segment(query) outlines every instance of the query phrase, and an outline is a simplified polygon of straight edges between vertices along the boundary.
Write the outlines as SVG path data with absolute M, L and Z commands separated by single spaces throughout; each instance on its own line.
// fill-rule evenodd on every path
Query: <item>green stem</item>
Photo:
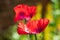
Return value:
M 37 38 L 36 34 L 29 34 L 30 38 L 30 40 L 37 40 Z
M 60 0 L 58 0 L 58 5 L 59 5 L 60 5 L 60 2 Z M 59 6 L 59 10 L 60 8 Z
M 35 40 L 37 40 L 37 37 L 35 33 Z

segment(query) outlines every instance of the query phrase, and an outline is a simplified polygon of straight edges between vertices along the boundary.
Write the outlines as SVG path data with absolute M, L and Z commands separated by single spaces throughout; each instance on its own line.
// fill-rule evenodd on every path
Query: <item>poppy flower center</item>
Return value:
M 20 12 L 19 14 L 20 18 L 24 18 L 25 17 L 25 13 L 24 12 Z
M 24 12 L 20 12 L 19 14 L 20 16 L 24 16 L 26 14 Z
M 30 15 L 31 19 L 33 15 L 32 16 L 32 12 Z

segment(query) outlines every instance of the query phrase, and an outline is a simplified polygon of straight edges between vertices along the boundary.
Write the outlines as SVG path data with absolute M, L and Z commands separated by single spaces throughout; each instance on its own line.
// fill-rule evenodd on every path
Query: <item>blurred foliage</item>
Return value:
M 25 0 L 23 1 L 21 0 L 21 2 L 20 2 L 20 0 L 17 1 L 17 0 L 12 0 L 12 1 L 11 0 L 7 0 L 5 1 L 3 0 L 4 1 L 0 0 L 0 40 L 30 40 L 30 36 L 29 35 L 18 35 L 18 33 L 17 33 L 17 23 L 15 24 L 13 23 L 14 16 L 15 14 L 14 14 L 13 8 L 16 5 L 20 3 L 24 3 L 28 5 L 35 5 L 36 4 L 37 7 L 37 11 L 36 12 L 37 14 L 31 20 L 36 20 L 36 19 L 40 19 L 41 18 L 41 10 L 42 10 L 42 6 L 41 3 L 39 3 L 40 1 L 39 2 L 37 1 L 37 2 L 36 1 L 33 2 L 33 1 L 27 1 Z M 37 40 L 60 40 L 60 6 L 59 5 L 60 5 L 60 0 L 51 0 L 53 2 L 52 4 L 49 3 L 46 9 L 47 9 L 46 16 L 45 17 L 48 18 L 50 21 L 49 25 L 47 26 L 47 28 L 44 30 L 44 32 L 41 32 L 42 33 L 36 34 Z M 32 40 L 35 40 L 35 38 L 34 35 L 31 36 Z M 34 2 L 36 2 L 35 4 Z M 31 3 L 30 3 L 31 2 Z

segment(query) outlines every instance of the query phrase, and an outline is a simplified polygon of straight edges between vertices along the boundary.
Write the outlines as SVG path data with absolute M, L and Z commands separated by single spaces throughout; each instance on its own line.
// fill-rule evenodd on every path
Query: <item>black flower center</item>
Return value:
M 24 12 L 20 12 L 19 15 L 20 16 L 24 17 L 25 15 L 25 13 Z
M 31 12 L 30 16 L 32 19 L 33 14 Z

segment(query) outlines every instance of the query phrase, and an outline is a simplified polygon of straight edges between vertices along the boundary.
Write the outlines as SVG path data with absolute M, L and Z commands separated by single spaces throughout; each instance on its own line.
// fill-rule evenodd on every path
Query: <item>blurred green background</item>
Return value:
M 30 38 L 29 35 L 18 35 L 18 33 L 17 33 L 17 23 L 15 23 L 13 22 L 14 16 L 15 15 L 15 12 L 13 11 L 14 6 L 15 6 L 22 3 L 22 4 L 33 5 L 37 6 L 37 12 L 36 12 L 37 14 L 35 15 L 35 17 L 32 18 L 32 21 L 33 19 L 38 19 L 41 18 L 41 10 L 42 10 L 42 5 L 41 5 L 41 2 L 40 2 L 41 0 L 37 0 L 37 1 L 36 0 L 0 0 L 0 40 L 30 40 Z M 47 9 L 46 16 L 45 17 L 48 18 L 50 21 L 49 25 L 47 26 L 47 28 L 44 30 L 45 31 L 35 35 L 37 36 L 37 40 L 60 40 L 60 0 L 51 0 L 52 3 L 48 3 L 48 5 L 46 6 L 47 8 L 46 9 Z M 35 38 L 34 35 L 31 36 L 32 40 L 35 40 Z M 43 0 L 44 1 L 44 0 Z M 46 0 L 45 1 L 46 1 Z

